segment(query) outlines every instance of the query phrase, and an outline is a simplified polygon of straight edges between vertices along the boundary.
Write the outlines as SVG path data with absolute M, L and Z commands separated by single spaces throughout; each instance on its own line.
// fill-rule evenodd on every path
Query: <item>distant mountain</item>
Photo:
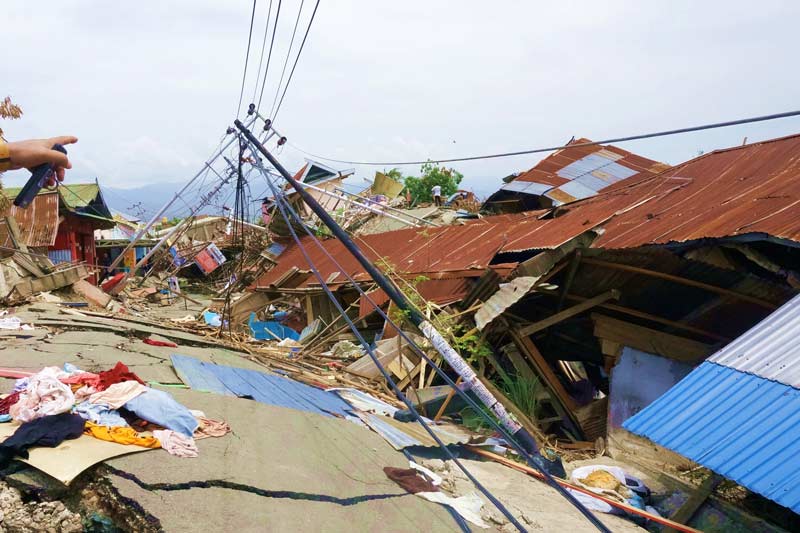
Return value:
M 143 219 L 149 219 L 169 201 L 186 183 L 168 182 L 164 183 L 151 184 L 129 189 L 101 186 L 105 201 L 112 208 L 128 216 Z M 175 202 L 164 214 L 168 218 L 187 215 L 189 210 L 188 206 L 195 206 L 199 201 L 197 194 L 191 191 Z M 228 196 L 229 191 L 226 187 L 220 194 L 215 202 L 201 210 L 199 214 L 221 214 L 222 201 Z M 227 207 L 233 207 L 233 199 L 227 198 Z

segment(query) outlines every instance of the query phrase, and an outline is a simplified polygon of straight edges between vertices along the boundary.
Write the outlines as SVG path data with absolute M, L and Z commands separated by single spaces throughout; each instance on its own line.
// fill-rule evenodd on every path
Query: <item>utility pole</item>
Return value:
M 500 422 L 513 436 L 521 446 L 535 458 L 541 468 L 545 464 L 538 452 L 538 447 L 533 437 L 525 428 L 521 426 L 505 408 L 480 381 L 471 367 L 452 347 L 438 331 L 411 303 L 406 297 L 363 253 L 356 244 L 321 205 L 307 192 L 259 141 L 242 122 L 237 119 L 234 124 L 258 150 L 280 173 L 339 241 L 344 245 L 376 283 L 400 309 L 407 313 L 409 319 L 422 333 L 475 394 L 497 417 Z

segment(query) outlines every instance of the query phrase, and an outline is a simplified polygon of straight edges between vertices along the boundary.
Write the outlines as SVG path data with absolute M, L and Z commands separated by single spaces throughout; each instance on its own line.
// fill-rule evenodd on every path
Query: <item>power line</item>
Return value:
M 274 123 L 275 121 L 293 76 L 295 70 L 307 39 L 315 17 L 320 1 L 321 0 L 317 0 L 308 25 L 296 57 L 293 66 L 281 97 L 274 114 L 270 117 Z
M 305 0 L 301 0 L 293 31 L 288 50 L 284 63 L 278 85 L 276 89 L 275 95 L 269 117 L 272 117 L 280 90 L 291 53 L 296 34 Z
M 263 79 L 260 92 L 257 106 L 256 107 L 259 111 L 263 97 L 264 89 L 266 85 L 267 77 L 276 34 L 276 30 L 279 18 L 282 2 L 282 0 L 278 0 L 278 4 L 276 12 L 276 15 L 273 26 L 272 39 L 271 39 L 269 51 Z
M 241 108 L 246 79 L 248 63 L 252 37 L 254 21 L 257 3 L 257 0 L 253 0 L 253 5 L 249 29 L 248 43 L 247 45 L 246 58 L 245 62 L 239 101 L 237 109 L 236 117 L 238 118 Z
M 629 136 L 619 137 L 590 142 L 570 144 L 570 148 L 584 147 L 666 136 L 684 133 L 707 130 L 792 117 L 800 115 L 799 110 L 721 122 Z M 560 150 L 567 146 L 562 145 L 511 152 L 455 158 L 444 158 L 440 159 L 430 158 L 426 160 L 412 161 L 377 162 L 341 160 L 317 155 L 306 151 L 292 144 L 293 148 L 311 157 L 321 160 L 345 164 L 376 166 L 396 166 L 424 164 L 430 162 L 447 163 L 499 158 L 555 151 Z
M 270 22 L 273 0 L 270 0 L 266 22 L 264 29 L 264 35 L 260 54 L 259 63 L 257 70 L 257 78 L 255 83 L 253 96 L 251 102 L 255 102 L 255 99 L 258 92 L 258 88 L 264 54 L 266 47 L 266 43 L 267 37 L 269 33 L 269 22 Z

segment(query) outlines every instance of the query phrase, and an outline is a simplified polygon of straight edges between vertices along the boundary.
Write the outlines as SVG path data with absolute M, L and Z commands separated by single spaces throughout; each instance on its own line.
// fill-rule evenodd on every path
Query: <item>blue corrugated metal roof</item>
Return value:
M 800 345 L 796 342 L 800 335 L 800 296 L 796 296 L 742 335 L 709 358 L 712 362 L 789 385 L 800 389 Z
M 787 385 L 706 361 L 654 402 L 624 423 L 624 428 L 678 453 L 796 512 L 800 512 L 800 399 L 800 390 Z
M 336 394 L 294 381 L 284 377 L 257 371 L 204 362 L 192 357 L 172 354 L 171 360 L 178 375 L 183 382 L 193 389 L 231 396 L 248 397 L 260 402 L 329 416 L 333 414 L 345 417 L 351 415 L 351 407 Z

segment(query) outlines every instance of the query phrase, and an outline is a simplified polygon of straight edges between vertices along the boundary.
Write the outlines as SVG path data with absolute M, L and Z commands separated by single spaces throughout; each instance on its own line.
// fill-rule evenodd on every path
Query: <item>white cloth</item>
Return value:
M 47 367 L 38 373 L 30 377 L 26 389 L 22 391 L 17 402 L 10 408 L 9 413 L 13 419 L 22 422 L 27 422 L 45 416 L 63 413 L 71 409 L 75 401 L 74 395 L 69 386 L 60 382 L 58 377 L 65 373 L 57 367 Z
M 432 187 L 431 192 L 432 196 L 441 196 L 441 186 L 437 185 L 436 185 Z
M 33 326 L 26 324 L 22 324 L 18 317 L 6 317 L 4 318 L 0 318 L 0 329 L 11 330 L 34 330 Z
M 456 498 L 454 498 L 441 492 L 420 492 L 415 495 L 432 502 L 443 504 L 452 508 L 461 515 L 464 519 L 477 526 L 485 529 L 490 527 L 482 519 L 480 513 L 483 503 L 479 496 L 475 492 Z

